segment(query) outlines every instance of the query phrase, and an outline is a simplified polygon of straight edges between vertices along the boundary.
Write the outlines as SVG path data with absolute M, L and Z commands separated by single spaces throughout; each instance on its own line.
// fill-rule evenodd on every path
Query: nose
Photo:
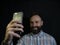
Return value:
M 33 23 L 33 27 L 37 26 L 36 25 L 36 23 Z

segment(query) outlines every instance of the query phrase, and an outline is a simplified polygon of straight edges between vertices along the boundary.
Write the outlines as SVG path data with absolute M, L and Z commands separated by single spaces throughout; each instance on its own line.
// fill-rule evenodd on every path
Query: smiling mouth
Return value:
M 33 27 L 33 30 L 37 30 L 36 26 L 34 29 Z

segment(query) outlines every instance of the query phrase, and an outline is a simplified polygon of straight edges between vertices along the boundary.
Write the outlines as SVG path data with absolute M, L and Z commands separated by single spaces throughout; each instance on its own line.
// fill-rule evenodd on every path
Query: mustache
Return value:
M 38 30 L 41 30 L 42 28 L 43 27 L 36 26 L 34 27 L 30 27 L 31 30 L 34 30 L 34 28 Z
M 40 28 L 37 26 L 33 27 L 30 28 Z
M 29 28 L 32 30 L 39 30 L 41 28 L 37 26 Z

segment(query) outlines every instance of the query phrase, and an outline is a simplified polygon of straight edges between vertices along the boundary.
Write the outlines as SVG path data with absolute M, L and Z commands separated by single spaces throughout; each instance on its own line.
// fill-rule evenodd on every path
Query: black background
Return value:
M 53 36 L 56 40 L 57 44 L 59 45 L 60 37 L 60 26 L 59 28 L 60 24 L 60 9 L 59 5 L 60 7 L 60 2 L 57 0 L 38 0 L 40 1 L 36 0 L 37 1 L 33 0 L 35 1 L 31 0 L 33 1 L 29 0 L 31 1 L 27 0 L 23 0 L 17 1 L 19 0 L 15 1 L 16 0 L 12 1 L 14 0 L 10 1 L 12 0 L 8 1 L 10 0 L 6 1 L 7 0 L 3 1 L 4 0 L 0 1 L 1 2 L 0 5 L 0 42 L 4 39 L 5 31 L 6 26 L 11 20 L 14 12 L 21 11 L 25 12 L 24 13 L 24 17 L 27 18 L 29 17 L 31 12 L 34 11 L 38 11 L 43 14 L 43 16 L 46 22 L 46 24 L 44 28 L 44 31 L 49 34 Z M 27 22 L 26 21 L 26 23 L 27 23 Z M 26 25 L 26 24 L 25 23 L 25 25 Z M 27 30 L 27 32 L 28 32 L 28 31 Z

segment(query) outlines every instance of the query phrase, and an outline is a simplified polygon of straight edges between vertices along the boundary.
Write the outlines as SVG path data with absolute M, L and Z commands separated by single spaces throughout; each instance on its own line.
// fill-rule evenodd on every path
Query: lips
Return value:
M 37 30 L 39 28 L 35 27 L 34 26 L 33 30 Z

